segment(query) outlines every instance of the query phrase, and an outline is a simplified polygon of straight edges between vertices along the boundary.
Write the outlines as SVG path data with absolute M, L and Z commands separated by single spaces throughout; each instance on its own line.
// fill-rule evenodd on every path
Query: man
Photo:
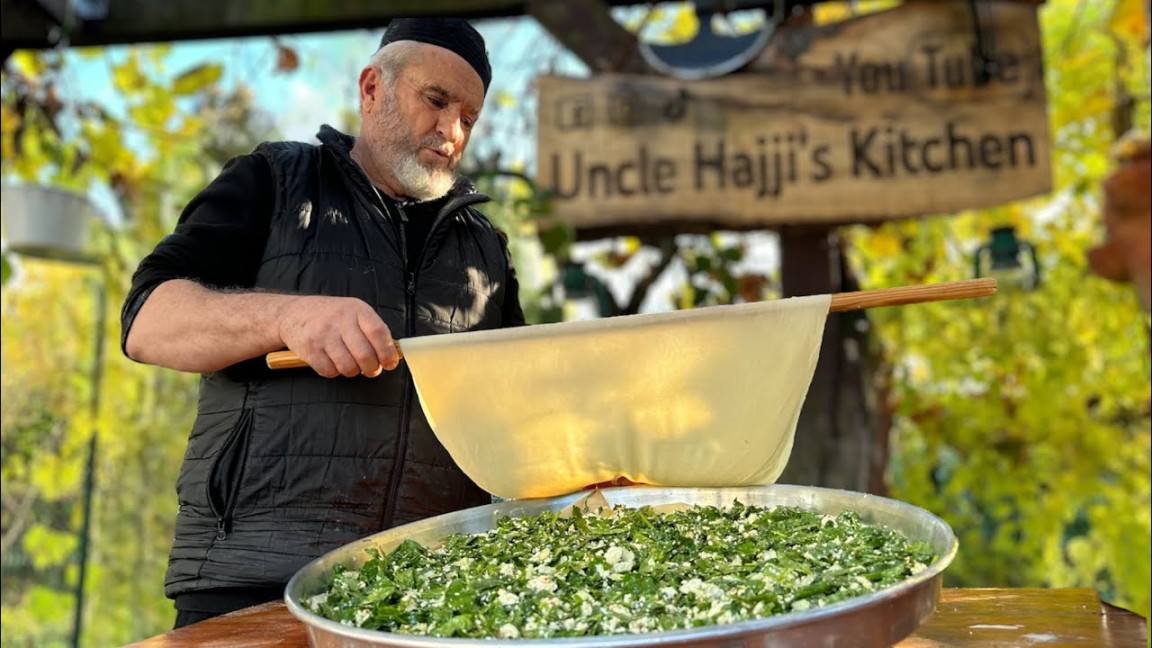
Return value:
M 324 126 L 318 146 L 287 142 L 262 144 L 253 154 L 238 157 L 187 206 L 176 229 L 139 266 L 122 314 L 124 352 L 134 360 L 202 374 L 199 408 L 177 484 L 179 509 L 165 586 L 178 611 L 176 627 L 282 596 L 284 584 L 300 567 L 316 557 L 360 537 L 421 518 L 490 502 L 489 497 L 460 471 L 430 429 L 393 341 L 404 337 L 523 325 L 516 280 L 504 237 L 472 206 L 487 199 L 454 173 L 481 109 L 491 74 L 482 37 L 462 19 L 409 19 L 392 21 L 375 56 L 359 77 L 361 134 L 355 139 Z M 312 369 L 272 372 L 261 365 L 265 353 L 285 348 L 295 351 Z

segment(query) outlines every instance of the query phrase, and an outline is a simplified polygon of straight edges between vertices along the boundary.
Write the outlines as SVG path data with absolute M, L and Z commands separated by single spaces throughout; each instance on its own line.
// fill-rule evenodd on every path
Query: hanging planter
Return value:
M 87 247 L 90 222 L 101 217 L 90 199 L 81 194 L 58 188 L 39 185 L 6 185 L 0 192 L 4 226 L 4 237 L 9 251 L 22 255 L 67 261 L 85 261 L 90 259 Z

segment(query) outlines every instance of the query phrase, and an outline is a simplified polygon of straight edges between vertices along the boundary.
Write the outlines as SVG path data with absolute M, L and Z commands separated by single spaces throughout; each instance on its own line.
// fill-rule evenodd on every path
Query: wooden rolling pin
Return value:
M 964 299 L 988 296 L 997 292 L 997 282 L 992 277 L 959 281 L 832 294 L 829 312 L 834 313 L 881 307 L 938 301 Z M 298 368 L 308 366 L 292 351 L 287 350 L 268 353 L 265 360 L 270 369 Z M 399 343 L 395 342 L 397 351 L 400 351 Z
M 290 350 L 284 350 L 266 354 L 266 364 L 271 369 L 281 369 L 300 368 L 308 366 L 296 353 Z M 400 357 L 403 358 L 403 354 L 398 341 L 394 341 L 393 343 Z

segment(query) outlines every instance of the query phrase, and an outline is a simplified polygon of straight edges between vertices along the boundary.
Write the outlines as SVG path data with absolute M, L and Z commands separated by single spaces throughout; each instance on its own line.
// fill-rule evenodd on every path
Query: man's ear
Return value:
M 359 87 L 360 109 L 362 115 L 370 114 L 380 100 L 383 90 L 381 76 L 374 66 L 369 65 L 362 69 L 359 79 Z

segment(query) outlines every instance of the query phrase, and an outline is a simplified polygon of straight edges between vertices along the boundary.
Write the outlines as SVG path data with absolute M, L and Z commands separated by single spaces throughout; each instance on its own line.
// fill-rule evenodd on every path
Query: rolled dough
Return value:
M 765 302 L 508 329 L 403 339 L 401 344 L 423 407 L 435 433 L 464 472 L 488 492 L 506 498 L 552 497 L 621 477 L 651 485 L 701 487 L 760 485 L 774 482 L 788 461 L 799 413 L 814 371 L 831 296 L 822 295 Z

